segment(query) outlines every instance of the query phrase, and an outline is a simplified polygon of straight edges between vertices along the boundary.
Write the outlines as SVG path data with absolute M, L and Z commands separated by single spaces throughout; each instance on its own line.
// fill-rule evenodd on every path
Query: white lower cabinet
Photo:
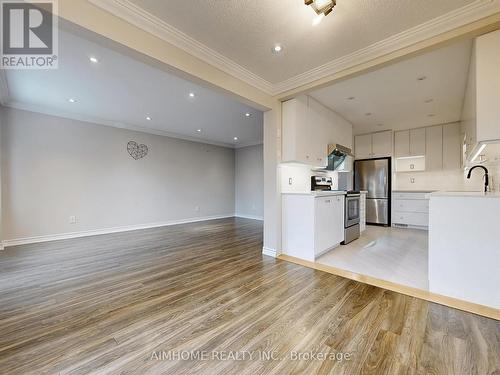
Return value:
M 311 194 L 283 194 L 282 203 L 282 245 L 283 253 L 291 256 L 310 261 L 314 261 L 316 257 L 337 246 L 344 240 L 344 213 L 345 195 L 330 195 L 315 196 Z
M 428 229 L 429 223 L 429 192 L 393 192 L 392 207 L 392 226 L 397 227 L 424 229 Z

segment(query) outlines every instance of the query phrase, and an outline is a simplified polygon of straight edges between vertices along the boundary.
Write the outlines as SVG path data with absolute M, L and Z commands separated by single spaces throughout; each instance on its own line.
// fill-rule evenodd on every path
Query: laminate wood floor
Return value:
M 0 254 L 0 374 L 291 374 L 500 374 L 500 323 L 495 321 L 261 255 L 262 243 L 262 223 L 241 218 L 214 221 L 9 248 Z

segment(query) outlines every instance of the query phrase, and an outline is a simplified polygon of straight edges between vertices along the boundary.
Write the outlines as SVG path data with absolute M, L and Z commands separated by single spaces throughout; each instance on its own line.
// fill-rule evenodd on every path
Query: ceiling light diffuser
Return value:
M 201 129 L 197 129 L 197 133 L 198 131 L 199 133 L 203 130 Z
M 153 119 L 149 116 L 147 116 L 146 119 L 147 121 L 151 121 Z
M 251 114 L 249 113 L 245 113 L 246 118 L 247 117 L 251 117 Z
M 194 98 L 195 96 L 196 95 L 192 92 L 190 92 L 189 95 L 190 98 Z
M 235 142 L 236 141 L 238 140 L 238 137 L 235 137 L 233 138 Z
M 76 103 L 76 99 L 70 98 L 68 101 L 71 103 Z
M 98 63 L 98 59 L 95 57 L 91 57 L 89 58 L 90 62 L 94 63 Z

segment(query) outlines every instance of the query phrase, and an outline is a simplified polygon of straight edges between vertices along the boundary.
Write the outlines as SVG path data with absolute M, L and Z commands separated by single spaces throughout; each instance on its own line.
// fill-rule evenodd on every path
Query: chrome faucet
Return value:
M 488 192 L 489 182 L 489 177 L 488 170 L 487 168 L 483 166 L 478 165 L 469 169 L 469 171 L 467 177 L 469 180 L 471 177 L 472 171 L 477 168 L 481 168 L 485 171 L 484 180 L 485 187 L 483 191 Z

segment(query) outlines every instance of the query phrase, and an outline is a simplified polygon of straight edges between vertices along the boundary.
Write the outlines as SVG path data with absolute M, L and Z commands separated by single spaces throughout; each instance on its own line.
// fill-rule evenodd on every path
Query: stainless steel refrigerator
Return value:
M 391 202 L 390 198 L 391 192 L 391 158 L 379 158 L 381 159 L 360 160 L 356 160 L 354 164 L 354 180 L 355 190 L 360 191 L 368 191 L 366 202 L 366 222 L 369 224 L 390 225 L 390 216 Z

